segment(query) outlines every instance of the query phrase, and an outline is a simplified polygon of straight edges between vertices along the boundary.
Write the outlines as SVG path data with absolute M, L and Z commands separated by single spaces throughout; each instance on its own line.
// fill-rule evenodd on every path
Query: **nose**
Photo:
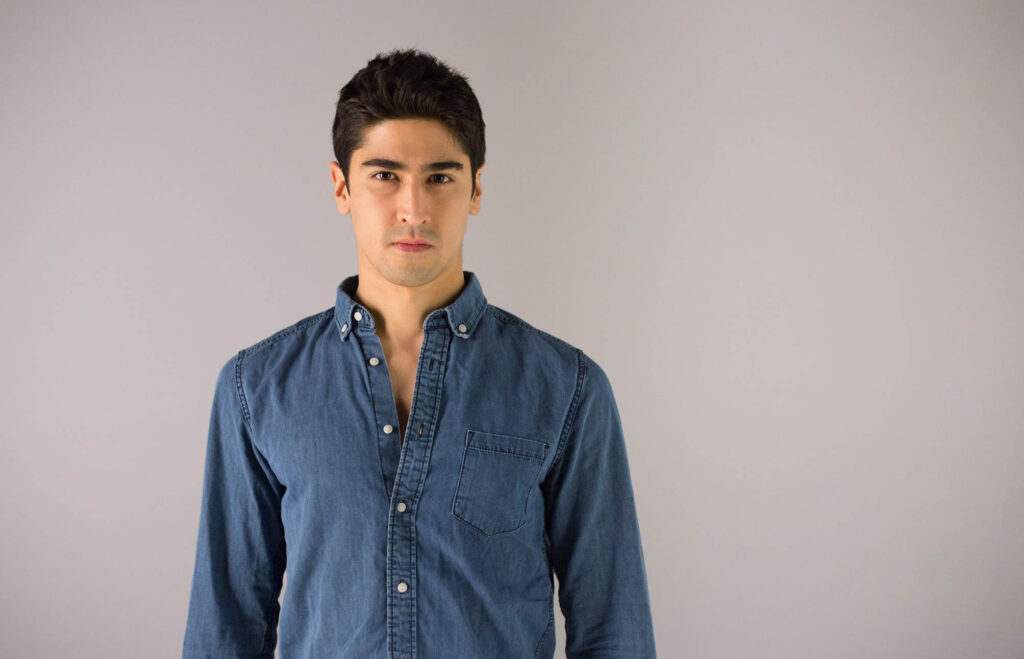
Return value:
M 429 221 L 430 201 L 428 193 L 420 183 L 412 181 L 403 189 L 399 209 L 399 219 L 410 224 L 419 224 Z

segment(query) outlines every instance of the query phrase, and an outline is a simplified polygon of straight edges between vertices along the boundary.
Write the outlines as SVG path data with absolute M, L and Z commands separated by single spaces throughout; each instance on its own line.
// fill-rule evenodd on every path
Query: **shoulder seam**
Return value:
M 253 431 L 251 423 L 251 418 L 247 400 L 245 396 L 241 368 L 247 350 L 241 350 L 236 354 L 234 371 L 235 379 L 236 389 L 243 420 L 251 438 L 253 435 Z
M 587 368 L 585 355 L 581 349 L 575 348 L 578 361 L 578 372 L 577 379 L 573 396 L 567 412 L 556 453 L 547 472 L 550 473 L 561 457 L 575 421 L 578 405 L 581 398 L 583 385 L 586 376 Z

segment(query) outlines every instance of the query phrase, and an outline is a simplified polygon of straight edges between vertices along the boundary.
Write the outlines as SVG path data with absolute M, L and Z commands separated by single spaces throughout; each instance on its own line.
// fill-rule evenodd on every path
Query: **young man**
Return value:
M 487 658 L 554 657 L 553 575 L 557 575 L 568 657 L 655 657 L 647 581 L 621 422 L 608 378 L 589 355 L 487 301 L 478 276 L 462 269 L 462 244 L 469 214 L 479 213 L 485 132 L 480 107 L 465 78 L 428 54 L 408 49 L 376 56 L 341 89 L 333 129 L 335 157 L 330 165 L 338 211 L 351 216 L 357 244 L 358 273 L 341 281 L 332 305 L 232 355 L 218 375 L 209 430 L 198 540 L 183 657 L 272 657 L 279 639 L 282 658 Z M 282 607 L 278 603 L 286 564 L 288 575 Z

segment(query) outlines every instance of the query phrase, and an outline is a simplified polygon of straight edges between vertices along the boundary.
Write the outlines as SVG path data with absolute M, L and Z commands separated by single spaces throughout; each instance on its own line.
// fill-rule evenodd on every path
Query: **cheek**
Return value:
M 371 248 L 382 242 L 383 231 L 379 229 L 372 215 L 368 217 L 365 212 L 360 214 L 352 213 L 352 224 L 355 237 L 360 246 L 364 248 Z

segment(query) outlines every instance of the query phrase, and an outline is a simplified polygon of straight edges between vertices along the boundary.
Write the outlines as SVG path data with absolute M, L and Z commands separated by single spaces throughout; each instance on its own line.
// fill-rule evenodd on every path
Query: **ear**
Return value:
M 339 213 L 344 214 L 350 213 L 351 207 L 348 187 L 344 178 L 340 165 L 337 161 L 331 161 L 330 166 L 331 176 L 333 184 L 334 195 Z
M 475 191 L 471 203 L 469 213 L 474 215 L 479 213 L 480 207 L 480 198 L 482 193 L 481 184 L 481 175 L 485 163 L 481 163 L 480 167 L 477 170 L 475 177 Z

